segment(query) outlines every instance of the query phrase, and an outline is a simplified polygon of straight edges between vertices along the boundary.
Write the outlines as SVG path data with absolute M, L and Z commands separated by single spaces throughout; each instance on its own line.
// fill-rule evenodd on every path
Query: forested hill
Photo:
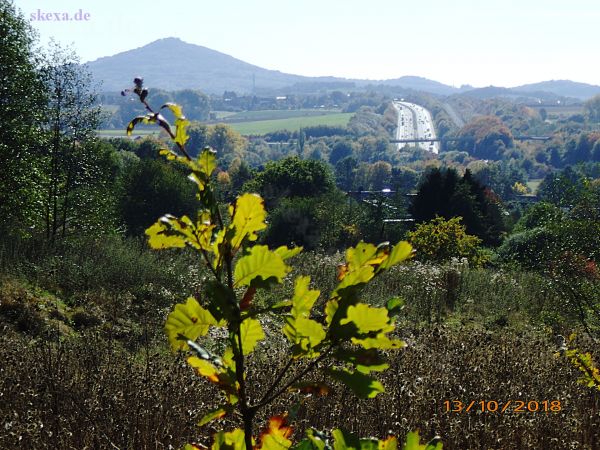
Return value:
M 243 61 L 226 54 L 198 45 L 188 43 L 173 37 L 154 41 L 142 47 L 130 50 L 111 56 L 103 57 L 87 63 L 97 82 L 102 82 L 101 90 L 105 92 L 119 91 L 128 86 L 135 75 L 142 75 L 149 86 L 172 91 L 187 89 L 199 89 L 206 93 L 220 95 L 225 91 L 244 93 L 275 91 L 286 88 L 292 92 L 309 89 L 315 91 L 324 90 L 367 87 L 377 85 L 396 87 L 446 96 L 471 91 L 480 91 L 469 86 L 458 88 L 422 77 L 408 76 L 385 80 L 365 80 L 328 77 L 306 77 L 263 68 Z M 572 97 L 580 99 L 587 99 L 600 92 L 600 86 L 564 80 L 548 81 L 512 88 L 503 88 L 511 97 L 533 92 L 537 94 L 545 92 L 561 97 Z
M 600 93 L 600 86 L 566 80 L 550 80 L 552 81 L 547 81 L 525 85 L 514 88 L 514 90 L 525 92 L 543 91 L 566 97 L 572 97 L 584 100 L 588 99 Z
M 314 89 L 329 89 L 339 86 L 366 86 L 374 84 L 381 84 L 437 94 L 448 95 L 460 90 L 422 77 L 406 76 L 391 80 L 380 81 L 370 80 L 354 80 L 332 77 L 306 77 L 258 67 L 220 52 L 201 46 L 184 42 L 177 38 L 165 38 L 150 43 L 142 47 L 92 61 L 88 65 L 97 81 L 102 81 L 102 91 L 119 91 L 130 84 L 132 76 L 142 74 L 148 85 L 167 90 L 198 89 L 210 94 L 221 94 L 225 91 L 234 91 L 240 93 L 248 93 L 257 90 L 275 90 L 288 87 L 299 90 L 308 86 Z
M 142 47 L 90 62 L 89 66 L 97 81 L 103 81 L 102 91 L 117 91 L 130 84 L 133 76 L 140 74 L 143 75 L 148 85 L 168 90 L 200 89 L 208 93 L 221 94 L 225 91 L 252 92 L 254 85 L 259 89 L 264 88 L 274 89 L 298 83 L 315 80 L 310 78 L 265 69 L 245 62 L 220 52 L 201 46 L 187 43 L 175 38 L 168 38 L 155 41 Z M 322 81 L 330 81 L 334 78 L 323 78 Z

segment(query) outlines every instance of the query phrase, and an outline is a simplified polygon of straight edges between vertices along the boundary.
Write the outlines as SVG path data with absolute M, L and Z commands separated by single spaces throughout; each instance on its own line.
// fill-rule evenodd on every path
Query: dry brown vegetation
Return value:
M 556 357 L 555 334 L 577 330 L 577 324 L 559 295 L 537 276 L 518 272 L 475 270 L 458 265 L 439 267 L 414 264 L 399 268 L 374 283 L 364 296 L 372 304 L 402 293 L 408 304 L 397 332 L 410 346 L 396 354 L 390 354 L 391 368 L 381 375 L 387 392 L 371 400 L 360 401 L 338 385 L 328 397 L 303 399 L 294 422 L 298 437 L 308 425 L 321 429 L 344 427 L 362 436 L 384 437 L 389 432 L 401 436 L 418 427 L 425 438 L 440 434 L 447 449 L 600 449 L 600 393 L 575 383 L 579 373 L 563 358 Z M 46 272 L 47 262 L 37 261 L 35 283 L 12 274 L 0 280 L 0 448 L 73 449 L 95 448 L 144 449 L 176 448 L 189 441 L 208 443 L 214 428 L 195 426 L 201 416 L 219 401 L 216 389 L 194 375 L 181 359 L 169 352 L 161 328 L 169 303 L 181 294 L 164 290 L 178 277 L 174 276 L 151 284 L 153 271 L 167 268 L 168 261 L 153 262 L 141 254 L 132 259 L 120 258 L 116 249 L 106 264 L 96 260 L 98 270 L 86 272 L 66 254 Z M 445 412 L 445 400 L 478 401 L 561 401 L 561 412 Z M 339 257 L 306 254 L 296 260 L 296 273 L 311 273 L 316 286 L 327 292 L 335 284 L 335 264 Z M 279 361 L 280 342 L 269 340 L 255 354 L 249 380 L 258 393 L 277 370 L 270 361 Z M 123 266 L 128 266 L 139 263 L 129 281 L 123 279 L 110 290 L 98 290 L 98 280 L 117 280 Z M 256 301 L 269 302 L 286 295 L 290 283 Z M 290 409 L 292 393 L 264 414 Z M 580 333 L 581 348 L 595 349 Z M 268 330 L 279 326 L 276 318 L 263 326 Z M 229 429 L 233 423 L 215 424 Z M 194 286 L 180 286 L 181 292 Z
M 305 399 L 295 420 L 299 432 L 308 425 L 323 429 L 342 426 L 361 435 L 385 436 L 390 432 L 401 436 L 418 427 L 425 436 L 442 435 L 446 449 L 540 449 L 595 449 L 600 447 L 600 395 L 575 383 L 577 375 L 564 359 L 554 357 L 554 344 L 544 336 L 491 333 L 480 329 L 451 329 L 447 327 L 404 329 L 409 346 L 392 360 L 392 366 L 382 377 L 388 392 L 374 400 L 358 401 L 341 387 L 336 387 L 329 397 Z M 0 448 L 117 448 L 124 449 L 175 448 L 190 440 L 207 441 L 212 430 L 198 428 L 194 422 L 216 402 L 216 391 L 191 373 L 188 367 L 168 353 L 159 351 L 131 353 L 91 332 L 59 343 L 29 342 L 15 335 L 4 335 L 0 343 L 0 357 L 3 362 L 0 379 L 2 430 L 0 434 Z M 454 413 L 445 411 L 444 400 L 472 400 L 538 400 L 561 400 L 561 412 Z M 257 361 L 252 379 L 258 387 L 271 376 L 274 368 Z M 287 403 L 284 399 L 269 412 L 281 411 Z

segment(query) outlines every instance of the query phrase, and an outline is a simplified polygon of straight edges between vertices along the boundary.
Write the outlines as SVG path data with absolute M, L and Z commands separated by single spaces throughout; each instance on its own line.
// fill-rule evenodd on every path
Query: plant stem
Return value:
M 274 393 L 266 398 L 261 399 L 261 401 L 253 407 L 257 410 L 270 403 L 284 392 L 291 386 L 302 378 L 327 356 L 334 346 L 332 343 L 320 356 L 312 361 L 306 368 L 296 375 L 288 382 L 282 387 Z
M 290 358 L 284 368 L 280 370 L 279 374 L 277 376 L 273 382 L 268 388 L 262 398 L 260 399 L 259 404 L 260 404 L 266 399 L 270 392 L 272 392 L 283 378 L 293 363 L 294 359 Z
M 176 142 L 176 146 L 177 145 L 179 149 L 188 160 L 191 161 L 192 159 L 185 149 L 184 145 L 181 144 Z M 146 100 L 142 100 L 140 96 L 140 98 L 141 102 L 150 113 L 155 115 L 156 116 L 160 115 L 158 114 L 160 113 L 155 113 L 154 111 L 147 102 Z M 170 126 L 164 126 L 166 127 L 162 127 L 169 135 L 174 142 L 176 137 L 175 135 L 170 128 Z
M 239 385 L 238 394 L 239 392 L 239 408 L 242 415 L 244 426 L 244 435 L 246 450 L 252 450 L 253 420 L 257 409 L 249 406 L 247 396 L 245 382 L 245 366 L 241 330 L 241 322 L 242 324 L 241 312 L 238 307 L 236 311 L 237 316 L 234 325 L 234 333 L 232 345 L 236 366 L 235 370 L 236 374 L 236 380 Z M 225 253 L 225 264 L 227 272 L 227 281 L 229 289 L 233 292 L 234 283 L 233 283 L 232 260 L 231 246 L 227 246 Z M 237 344 L 235 341 L 237 338 Z

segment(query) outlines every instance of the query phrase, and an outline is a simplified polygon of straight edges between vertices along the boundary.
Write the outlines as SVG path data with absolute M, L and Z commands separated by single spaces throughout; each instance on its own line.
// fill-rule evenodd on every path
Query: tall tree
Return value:
M 279 161 L 274 161 L 267 163 L 264 170 L 260 172 L 248 183 L 244 186 L 244 190 L 251 192 L 255 191 L 260 193 L 269 207 L 276 205 L 284 197 L 316 197 L 334 191 L 335 187 L 333 175 L 330 168 L 325 162 L 317 160 L 302 160 L 297 157 L 288 157 Z
M 39 213 L 40 191 L 39 187 L 40 173 L 40 165 L 37 156 L 41 134 L 41 125 L 45 100 L 44 86 L 36 68 L 38 61 L 34 50 L 35 38 L 31 27 L 10 1 L 0 0 L 0 176 L 0 232 L 5 233 L 11 231 L 21 234 L 29 234 L 39 221 Z
M 52 42 L 44 61 L 41 71 L 49 96 L 46 112 L 47 143 L 45 156 L 46 168 L 46 197 L 44 205 L 46 236 L 49 240 L 65 235 L 69 224 L 76 227 L 83 216 L 89 215 L 92 211 L 76 209 L 75 204 L 90 203 L 83 200 L 81 196 L 93 195 L 93 189 L 85 189 L 97 183 L 104 173 L 99 168 L 101 159 L 96 152 L 101 149 L 95 144 L 95 133 L 100 121 L 100 109 L 96 102 L 96 95 L 92 88 L 91 75 L 80 63 L 74 52 Z
M 595 122 L 600 122 L 600 95 L 596 95 L 587 101 L 584 105 L 585 110 L 588 117 L 590 121 Z
M 463 140 L 462 144 L 471 155 L 481 159 L 501 159 L 506 149 L 513 147 L 513 137 L 511 132 L 501 120 L 495 116 L 479 116 L 463 127 L 460 131 L 458 136 Z

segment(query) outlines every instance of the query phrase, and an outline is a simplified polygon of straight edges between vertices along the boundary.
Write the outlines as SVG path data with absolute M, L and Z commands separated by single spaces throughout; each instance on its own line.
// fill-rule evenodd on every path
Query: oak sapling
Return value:
M 165 330 L 172 350 L 189 352 L 187 362 L 197 373 L 216 385 L 223 397 L 222 405 L 204 415 L 199 422 L 200 426 L 237 412 L 241 418 L 241 427 L 228 432 L 222 431 L 214 436 L 212 448 L 281 450 L 293 447 L 285 413 L 270 418 L 267 427 L 258 440 L 253 437 L 254 418 L 259 411 L 284 393 L 294 389 L 301 395 L 308 392 L 325 394 L 334 389 L 325 382 L 309 382 L 304 379 L 309 372 L 320 371 L 326 379 L 344 384 L 360 398 L 372 398 L 384 391 L 384 387 L 372 374 L 389 368 L 380 350 L 401 349 L 406 344 L 390 335 L 395 329 L 394 317 L 404 305 L 400 298 L 391 299 L 385 307 L 374 307 L 360 301 L 360 292 L 372 279 L 393 266 L 409 259 L 413 253 L 411 245 L 403 240 L 394 246 L 384 243 L 377 246 L 362 242 L 346 251 L 346 262 L 338 268 L 338 285 L 327 298 L 322 321 L 314 318 L 313 307 L 322 293 L 310 287 L 310 276 L 295 276 L 293 297 L 268 306 L 253 303 L 256 292 L 282 283 L 292 270 L 289 260 L 302 251 L 302 247 L 290 248 L 283 246 L 273 249 L 257 244 L 258 234 L 267 228 L 263 198 L 255 194 L 244 193 L 225 209 L 216 197 L 211 178 L 217 166 L 216 152 L 205 147 L 196 159 L 191 158 L 185 147 L 189 122 L 178 105 L 169 102 L 155 112 L 146 100 L 148 93 L 141 78 L 136 78 L 133 90 L 148 112 L 133 119 L 127 128 L 128 135 L 138 123 L 154 123 L 163 128 L 174 142 L 177 152 L 166 147 L 159 152 L 168 160 L 184 164 L 190 172 L 189 178 L 196 186 L 200 207 L 196 218 L 165 215 L 146 230 L 150 246 L 155 249 L 191 247 L 210 273 L 199 295 L 176 305 L 166 319 Z M 283 315 L 285 322 L 281 330 L 289 345 L 289 359 L 278 373 L 260 395 L 250 398 L 246 384 L 249 359 L 260 341 L 266 338 L 260 318 L 269 314 Z M 383 440 L 361 439 L 343 430 L 332 430 L 333 448 L 366 448 L 394 450 L 398 447 L 396 437 Z M 211 327 L 225 328 L 227 336 L 223 353 L 213 354 L 202 342 Z M 323 450 L 330 447 L 329 437 L 310 429 L 305 439 L 296 444 L 294 448 Z M 442 449 L 439 439 L 420 445 L 418 431 L 408 434 L 405 449 Z M 160 112 L 168 108 L 175 117 L 174 130 Z M 189 443 L 187 449 L 202 448 Z

